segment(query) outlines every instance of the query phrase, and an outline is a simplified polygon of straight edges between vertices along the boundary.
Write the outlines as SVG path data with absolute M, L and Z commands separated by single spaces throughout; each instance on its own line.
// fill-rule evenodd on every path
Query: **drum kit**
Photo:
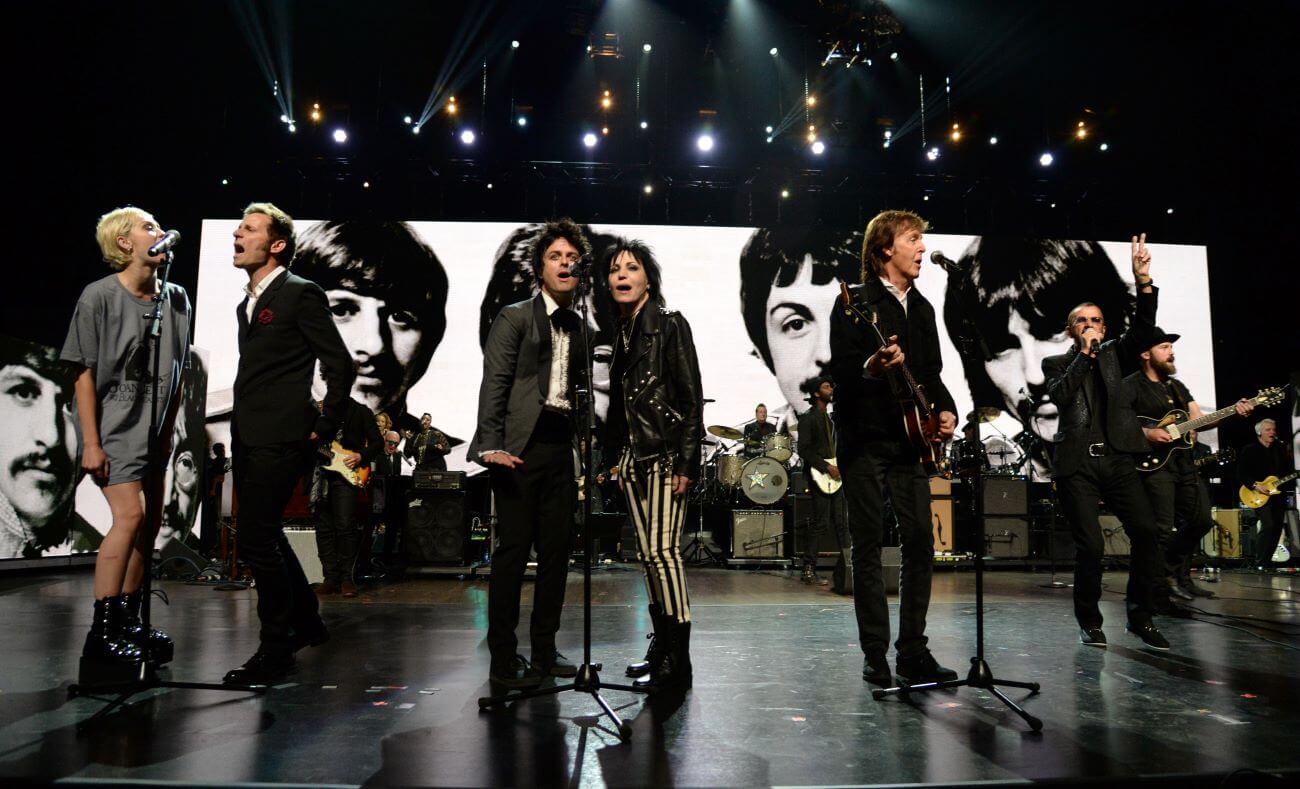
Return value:
M 986 476 L 1015 476 L 1024 474 L 1026 465 L 1030 463 L 1040 439 L 1029 430 L 1023 430 L 1010 438 L 991 424 L 1003 414 L 999 409 L 992 407 L 979 407 L 966 415 L 966 424 L 976 435 L 957 439 L 950 446 L 950 468 L 960 472 L 977 468 Z M 995 433 L 982 439 L 978 438 L 979 425 L 989 424 Z
M 792 438 L 788 435 L 776 433 L 767 436 L 761 441 L 745 441 L 742 430 L 722 425 L 713 425 L 706 428 L 717 448 L 704 459 L 703 485 L 700 492 L 704 499 L 716 503 L 742 503 L 741 498 L 758 505 L 767 506 L 778 502 L 786 495 L 790 485 L 788 462 L 793 456 Z

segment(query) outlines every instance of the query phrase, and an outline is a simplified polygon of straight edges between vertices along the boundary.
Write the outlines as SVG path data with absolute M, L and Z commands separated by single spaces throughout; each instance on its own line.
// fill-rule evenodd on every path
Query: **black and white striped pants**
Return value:
M 659 605 L 664 614 L 682 623 L 690 621 L 689 601 L 683 564 L 680 551 L 680 542 L 687 506 L 687 496 L 674 496 L 671 462 L 661 460 L 648 467 L 637 465 L 626 451 L 619 460 L 618 473 L 637 536 L 639 553 L 651 601 Z

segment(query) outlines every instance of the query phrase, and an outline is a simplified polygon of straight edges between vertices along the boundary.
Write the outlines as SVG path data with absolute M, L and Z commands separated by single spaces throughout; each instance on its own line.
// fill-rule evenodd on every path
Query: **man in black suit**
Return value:
M 293 219 L 270 203 L 255 203 L 248 206 L 234 236 L 234 265 L 249 274 L 245 298 L 237 309 L 240 358 L 235 382 L 232 425 L 234 488 L 238 506 L 237 528 L 241 554 L 251 567 L 256 582 L 261 633 L 259 650 L 241 667 L 228 672 L 224 681 L 235 684 L 273 684 L 293 670 L 296 649 L 325 642 L 329 636 L 320 618 L 316 598 L 282 530 L 283 511 L 297 481 L 310 467 L 316 441 L 336 434 L 354 377 L 351 359 L 332 318 L 326 296 L 319 286 L 287 271 L 294 252 Z M 320 412 L 311 399 L 311 382 L 318 359 L 327 389 Z
M 577 491 L 574 469 L 573 386 L 579 375 L 583 355 L 578 315 L 571 309 L 578 279 L 571 271 L 591 249 L 580 228 L 568 219 L 543 225 L 528 253 L 541 291 L 533 298 L 504 307 L 493 322 L 484 346 L 484 371 L 479 400 L 477 429 L 469 448 L 469 457 L 489 468 L 498 515 L 497 546 L 493 554 L 489 588 L 489 625 L 487 640 L 491 654 L 490 679 L 513 688 L 539 684 L 544 676 L 574 676 L 577 668 L 556 650 L 555 640 L 563 605 Z M 536 545 L 537 567 L 531 628 L 532 665 L 516 654 L 521 585 L 531 546 Z
M 835 431 L 827 408 L 834 401 L 834 385 L 829 377 L 819 376 L 806 384 L 812 407 L 798 418 L 798 453 L 806 469 L 814 469 L 834 483 L 842 481 L 836 457 Z M 846 551 L 849 545 L 843 489 L 839 487 L 832 493 L 826 494 L 810 472 L 809 488 L 814 514 L 813 524 L 795 524 L 803 532 L 804 578 L 806 582 L 814 581 L 818 538 L 828 528 L 833 529 L 840 551 Z
M 1105 647 L 1107 642 L 1102 628 L 1103 620 L 1098 604 L 1102 589 L 1103 534 L 1099 521 L 1099 499 L 1121 520 L 1131 542 L 1130 575 L 1127 590 L 1128 629 L 1152 649 L 1168 650 L 1169 644 L 1152 622 L 1154 586 L 1163 578 L 1155 517 L 1135 467 L 1137 458 L 1149 449 L 1122 381 L 1121 360 L 1132 360 L 1151 345 L 1157 310 L 1157 291 L 1149 274 L 1150 258 L 1144 235 L 1132 238 L 1131 259 L 1137 289 L 1136 312 L 1128 328 L 1117 340 L 1105 341 L 1106 327 L 1101 308 L 1089 301 L 1077 306 L 1068 314 L 1066 329 L 1075 344 L 1067 353 L 1046 357 L 1042 363 L 1048 394 L 1061 413 L 1052 468 L 1060 503 L 1073 534 L 1076 548 L 1074 607 L 1082 644 Z
M 901 555 L 896 672 L 901 683 L 916 684 L 956 679 L 956 673 L 938 663 L 929 650 L 925 632 L 934 557 L 929 483 L 918 452 L 906 433 L 899 398 L 908 392 L 899 374 L 906 353 L 907 365 L 940 414 L 938 433 L 931 440 L 950 438 L 956 427 L 955 405 L 940 377 L 942 366 L 934 308 L 915 286 L 925 251 L 923 236 L 929 223 L 910 211 L 885 211 L 870 220 L 864 235 L 861 283 L 853 300 L 877 319 L 884 346 L 874 331 L 840 308 L 833 309 L 830 327 L 831 367 L 838 392 L 834 420 L 840 473 L 843 479 L 852 539 L 854 602 L 864 659 L 863 680 L 876 685 L 891 685 L 893 678 L 886 660 L 890 630 L 881 554 L 886 492 L 898 519 Z

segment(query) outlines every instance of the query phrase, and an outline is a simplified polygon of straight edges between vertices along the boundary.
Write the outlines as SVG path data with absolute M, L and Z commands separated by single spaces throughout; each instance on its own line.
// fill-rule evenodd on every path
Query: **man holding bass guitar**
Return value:
M 831 372 L 837 386 L 834 424 L 837 435 L 837 457 L 848 509 L 852 548 L 855 611 L 864 658 L 863 679 L 885 687 L 894 681 L 886 660 L 890 631 L 881 557 L 885 495 L 887 490 L 898 518 L 902 558 L 896 668 L 899 681 L 910 684 L 957 679 L 957 673 L 938 664 L 928 649 L 925 629 L 931 586 L 933 555 L 928 474 L 937 472 L 941 442 L 952 436 L 956 425 L 955 404 L 940 378 L 941 360 L 934 308 L 913 286 L 921 268 L 927 222 L 910 211 L 884 211 L 868 223 L 863 244 L 861 284 L 843 291 L 845 300 L 834 310 L 830 328 Z
M 1178 451 L 1191 444 L 1174 436 L 1164 423 L 1167 414 L 1177 411 L 1198 425 L 1181 420 L 1170 425 L 1181 437 L 1197 426 L 1203 431 L 1215 428 L 1220 421 L 1235 413 L 1244 416 L 1254 409 L 1255 401 L 1243 399 L 1230 408 L 1205 415 L 1186 386 L 1173 376 L 1176 372 L 1174 345 L 1181 335 L 1168 333 L 1158 327 L 1148 339 L 1149 346 L 1139 354 L 1140 369 L 1124 379 L 1124 400 L 1131 404 L 1153 453 L 1137 463 L 1141 478 L 1153 511 L 1164 562 L 1162 583 L 1156 586 L 1154 602 L 1157 612 L 1170 612 L 1167 593 L 1188 601 L 1195 596 L 1212 597 L 1212 593 L 1195 585 L 1190 578 L 1188 560 L 1203 536 L 1214 527 L 1208 490 L 1196 471 L 1191 451 Z M 1175 520 L 1180 526 L 1174 534 Z

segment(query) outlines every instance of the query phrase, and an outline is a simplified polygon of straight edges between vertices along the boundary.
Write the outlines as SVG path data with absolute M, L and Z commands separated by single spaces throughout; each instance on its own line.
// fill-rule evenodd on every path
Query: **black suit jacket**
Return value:
M 857 451 L 869 442 L 887 441 L 909 444 L 898 398 L 907 391 L 894 375 L 867 377 L 864 368 L 866 361 L 881 345 L 870 326 L 858 325 L 845 313 L 838 296 L 831 320 L 831 370 L 836 386 L 835 422 L 843 452 Z M 865 284 L 854 288 L 855 296 L 866 303 L 867 308 L 878 316 L 879 328 L 885 338 L 896 334 L 908 367 L 938 411 L 955 412 L 954 400 L 941 379 L 942 362 L 934 308 L 913 284 L 908 296 L 908 310 L 873 276 Z
M 835 457 L 836 453 L 833 438 L 828 430 L 829 416 L 815 406 L 798 417 L 798 454 L 806 466 L 814 468 L 823 473 L 827 473 L 828 466 L 826 459 Z
M 237 308 L 239 361 L 234 388 L 232 432 L 235 441 L 248 447 L 307 440 L 313 431 L 322 439 L 332 437 L 341 421 L 354 377 L 352 359 L 333 321 L 324 291 L 316 284 L 286 271 L 271 283 L 256 302 L 251 323 L 246 319 L 247 296 Z M 323 413 L 316 410 L 311 393 L 312 378 L 318 358 L 326 385 Z
M 1086 454 L 1090 440 L 1084 379 L 1098 369 L 1106 400 L 1105 437 L 1113 449 L 1126 453 L 1144 454 L 1150 450 L 1134 411 L 1131 392 L 1123 385 L 1122 360 L 1133 361 L 1139 352 L 1147 348 L 1155 326 L 1158 298 L 1157 288 L 1149 294 L 1138 291 L 1135 315 L 1127 330 L 1117 339 L 1104 342 L 1098 347 L 1096 358 L 1080 353 L 1077 346 L 1062 354 L 1043 358 L 1042 366 L 1050 399 L 1057 406 L 1060 415 L 1053 463 L 1054 477 L 1063 478 L 1075 473 Z
M 480 451 L 503 450 L 517 456 L 523 452 L 542 412 L 550 379 L 552 360 L 551 326 L 542 294 L 538 293 L 534 298 L 504 307 L 493 322 L 484 346 L 483 375 L 479 397 L 477 429 L 468 449 L 468 459 L 478 463 Z M 574 332 L 570 345 L 571 369 L 569 381 L 572 388 L 583 356 L 580 333 Z

